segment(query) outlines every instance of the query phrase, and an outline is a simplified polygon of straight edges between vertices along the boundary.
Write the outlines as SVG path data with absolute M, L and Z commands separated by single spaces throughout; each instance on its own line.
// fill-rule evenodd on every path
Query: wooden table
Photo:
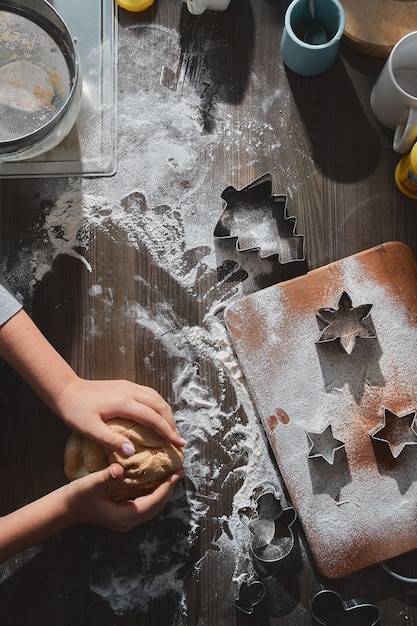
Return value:
M 122 536 L 92 527 L 74 527 L 0 566 L 0 613 L 3 626 L 37 623 L 65 626 L 102 625 L 207 626 L 312 624 L 308 598 L 315 581 L 326 582 L 339 591 L 344 599 L 367 595 L 381 610 L 381 623 L 396 626 L 417 622 L 416 589 L 391 579 L 379 565 L 342 580 L 324 581 L 311 559 L 301 528 L 296 522 L 294 551 L 271 571 L 256 571 L 251 554 L 248 522 L 260 486 L 266 481 L 285 494 L 261 427 L 238 373 L 222 322 L 222 306 L 237 292 L 242 273 L 229 263 L 218 272 L 213 232 L 223 208 L 221 194 L 229 185 L 239 190 L 270 171 L 274 194 L 287 194 L 288 214 L 297 217 L 296 232 L 304 235 L 307 266 L 313 269 L 384 242 L 398 240 L 407 243 L 416 255 L 417 204 L 397 191 L 392 174 L 400 157 L 391 150 L 392 132 L 381 127 L 372 115 L 368 95 L 384 61 L 342 46 L 334 66 L 322 76 L 302 79 L 284 68 L 279 49 L 287 0 L 233 0 L 228 11 L 192 17 L 180 0 L 159 0 L 144 14 L 119 13 L 118 171 L 115 176 L 92 179 L 9 179 L 0 181 L 1 269 L 47 337 L 81 375 L 88 377 L 128 378 L 155 387 L 172 403 L 180 430 L 189 443 L 186 458 L 188 475 L 176 489 L 172 502 L 159 518 Z M 1 365 L 1 514 L 13 510 L 64 483 L 63 451 L 69 432 L 5 363 Z M 234 604 L 241 582 L 262 579 L 268 593 L 251 616 L 236 610 Z M 417 558 L 409 554 L 401 564 L 403 572 L 417 572 Z

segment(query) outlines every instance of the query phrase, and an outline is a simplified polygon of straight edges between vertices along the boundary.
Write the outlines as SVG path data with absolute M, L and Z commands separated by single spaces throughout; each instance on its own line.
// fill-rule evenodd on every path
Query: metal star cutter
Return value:
M 317 343 L 324 343 L 339 340 L 342 347 L 347 354 L 351 354 L 355 346 L 357 337 L 368 339 L 377 337 L 370 315 L 372 304 L 365 304 L 355 307 L 352 306 L 352 301 L 349 295 L 344 291 L 340 297 L 337 309 L 329 308 L 321 308 L 317 311 L 316 316 L 321 332 L 320 338 Z
M 383 406 L 383 424 L 374 429 L 371 434 L 371 439 L 389 444 L 388 445 L 393 457 L 397 458 L 407 445 L 417 445 L 416 411 L 407 411 L 397 414 Z
M 345 447 L 345 443 L 342 441 L 334 438 L 331 425 L 329 424 L 321 432 L 307 432 L 307 437 L 309 441 L 310 445 L 308 456 L 308 458 L 314 458 L 321 457 L 331 465 L 333 465 L 336 452 Z

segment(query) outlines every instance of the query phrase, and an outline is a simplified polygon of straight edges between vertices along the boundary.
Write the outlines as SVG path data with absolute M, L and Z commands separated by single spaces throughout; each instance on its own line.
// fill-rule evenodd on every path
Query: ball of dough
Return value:
M 65 474 L 69 480 L 74 480 L 107 467 L 115 461 L 124 467 L 124 478 L 108 488 L 109 495 L 114 501 L 132 499 L 152 491 L 164 481 L 169 475 L 182 468 L 184 458 L 182 450 L 171 444 L 158 435 L 154 430 L 125 419 L 115 418 L 106 423 L 112 428 L 127 437 L 133 444 L 135 448 L 135 454 L 127 458 L 116 452 L 107 449 L 98 443 L 87 438 L 77 433 L 72 433 L 65 448 L 64 463 Z

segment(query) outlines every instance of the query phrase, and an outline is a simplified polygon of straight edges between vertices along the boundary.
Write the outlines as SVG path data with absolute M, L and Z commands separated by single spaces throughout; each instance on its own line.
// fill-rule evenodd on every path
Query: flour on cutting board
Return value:
M 374 446 L 370 434 L 384 425 L 384 406 L 399 415 L 415 412 L 416 369 L 414 356 L 417 344 L 417 329 L 415 325 L 414 268 L 407 273 L 407 262 L 400 257 L 396 264 L 378 265 L 379 255 L 395 255 L 390 247 L 382 252 L 378 248 L 362 258 L 352 257 L 338 262 L 333 270 L 322 269 L 300 278 L 297 287 L 289 282 L 254 294 L 233 304 L 229 318 L 237 352 L 240 358 L 259 413 L 270 436 L 283 475 L 320 571 L 329 578 L 337 578 L 416 548 L 416 483 L 415 454 L 409 445 L 395 465 L 386 445 Z M 372 302 L 371 316 L 376 335 L 374 339 L 359 339 L 352 354 L 348 355 L 333 342 L 318 349 L 319 330 L 315 313 L 321 305 L 335 308 L 344 288 L 352 298 L 355 307 Z M 345 444 L 332 466 L 309 458 L 310 444 L 306 433 L 322 433 L 330 423 L 335 439 Z M 414 442 L 414 434 L 403 434 L 404 441 Z M 280 368 L 273 368 L 279 354 Z M 253 328 L 260 329 L 254 337 Z
M 257 95 L 257 82 L 266 80 L 261 68 L 254 68 L 248 79 L 253 83 L 252 101 L 253 117 L 235 120 L 232 106 L 214 97 L 215 122 L 209 134 L 202 129 L 202 90 L 211 80 L 209 69 L 202 71 L 200 91 L 186 81 L 185 66 L 177 67 L 181 52 L 177 33 L 157 26 L 138 26 L 140 37 L 131 32 L 122 33 L 119 52 L 124 68 L 132 67 L 132 75 L 142 77 L 139 83 L 121 72 L 118 128 L 119 140 L 119 168 L 114 178 L 89 180 L 69 179 L 67 187 L 45 212 L 33 234 L 33 244 L 29 250 L 25 248 L 5 274 L 17 292 L 24 283 L 34 289 L 50 269 L 55 258 L 63 254 L 77 258 L 89 273 L 93 269 L 88 258 L 89 243 L 99 229 L 111 237 L 115 227 L 123 232 L 128 246 L 145 249 L 150 259 L 195 300 L 206 304 L 206 315 L 200 325 L 176 327 L 167 313 L 147 309 L 135 301 L 126 302 L 126 313 L 137 325 L 150 331 L 167 353 L 181 362 L 172 384 L 176 407 L 175 416 L 181 433 L 189 442 L 186 452 L 187 487 L 179 485 L 167 509 L 130 556 L 131 562 L 106 561 L 106 545 L 98 545 L 92 559 L 94 578 L 91 589 L 109 603 L 116 614 L 131 610 L 146 611 L 149 603 L 173 594 L 180 599 L 182 613 L 187 614 L 185 575 L 202 574 L 216 560 L 219 570 L 230 572 L 230 585 L 224 589 L 224 601 L 232 604 L 240 583 L 254 576 L 247 519 L 240 511 L 253 505 L 253 493 L 259 486 L 272 483 L 280 491 L 276 469 L 269 456 L 267 445 L 223 324 L 216 314 L 231 296 L 228 292 L 207 293 L 199 286 L 202 271 L 216 271 L 212 232 L 222 209 L 221 193 L 233 180 L 222 180 L 218 173 L 214 175 L 218 151 L 229 153 L 232 160 L 241 151 L 234 165 L 236 171 L 256 166 L 260 151 L 278 155 L 280 143 L 277 129 L 264 122 L 265 111 L 278 106 L 282 126 L 286 126 L 289 113 L 284 95 L 277 88 L 267 101 Z M 219 532 L 208 542 L 208 551 L 196 563 L 190 558 L 191 547 L 208 515 L 215 518 Z M 199 358 L 208 362 L 217 373 L 219 393 L 215 398 L 204 385 L 197 365 Z M 182 532 L 171 546 L 166 546 L 158 525 L 171 521 L 181 525 Z M 105 299 L 110 309 L 112 305 L 111 288 L 96 284 L 89 287 L 88 297 Z M 222 494 L 217 489 L 231 484 L 235 485 L 235 494 L 220 512 L 216 502 L 222 503 Z M 177 83 L 169 88 L 163 83 L 164 67 L 177 73 Z M 231 408 L 224 400 L 227 385 L 233 387 L 235 402 Z M 277 158 L 270 163 L 285 178 L 285 166 Z M 204 454 L 209 445 L 216 445 L 216 456 Z M 290 180 L 287 187 L 276 192 L 291 193 Z M 174 551 L 176 558 L 160 560 Z M 133 280 L 146 280 L 139 273 Z

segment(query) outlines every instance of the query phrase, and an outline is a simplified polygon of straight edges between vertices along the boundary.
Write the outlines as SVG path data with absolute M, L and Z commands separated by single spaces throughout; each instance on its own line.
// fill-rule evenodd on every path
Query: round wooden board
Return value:
M 346 26 L 343 39 L 346 44 L 359 51 L 372 56 L 387 57 L 396 42 L 409 32 L 417 29 L 417 0 L 341 0 L 346 16 Z

